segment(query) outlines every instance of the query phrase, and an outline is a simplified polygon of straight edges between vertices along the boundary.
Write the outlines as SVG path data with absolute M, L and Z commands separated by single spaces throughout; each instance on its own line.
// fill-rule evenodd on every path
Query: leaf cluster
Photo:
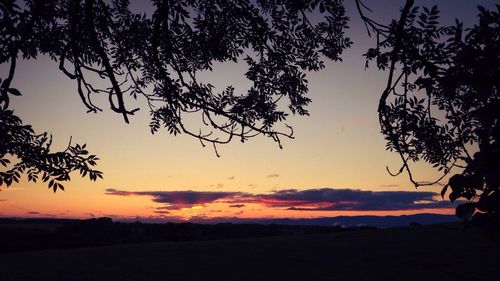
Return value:
M 0 110 L 0 164 L 5 170 L 0 172 L 0 186 L 4 185 L 8 187 L 15 182 L 18 183 L 22 174 L 26 174 L 28 181 L 37 182 L 40 176 L 42 181 L 47 183 L 49 187 L 55 192 L 59 189 L 64 190 L 63 182 L 71 180 L 70 173 L 77 170 L 83 177 L 87 176 L 93 181 L 103 177 L 101 172 L 93 169 L 99 159 L 94 155 L 90 155 L 86 149 L 86 145 L 73 145 L 70 143 L 65 151 L 57 152 L 51 152 L 50 148 L 52 140 L 50 136 L 46 133 L 36 135 L 30 125 L 23 125 L 21 119 L 14 114 L 12 110 Z
M 446 26 L 439 25 L 439 11 L 437 7 L 425 8 L 413 7 L 413 1 L 409 0 L 399 21 L 394 20 L 389 26 L 375 25 L 368 20 L 367 25 L 378 38 L 376 46 L 366 52 L 367 63 L 374 60 L 378 68 L 389 71 L 389 79 L 379 104 L 380 125 L 387 142 L 387 149 L 398 152 L 404 162 L 398 174 L 406 170 L 415 186 L 439 183 L 453 169 L 458 172 L 450 177 L 442 192 L 443 197 L 450 188 L 449 200 L 465 199 L 469 202 L 457 207 L 457 215 L 467 221 L 474 217 L 485 216 L 498 221 L 500 208 L 500 14 L 500 6 L 496 5 L 496 10 L 489 11 L 479 6 L 478 23 L 467 30 L 457 19 L 454 25 Z M 408 163 L 420 160 L 426 161 L 444 174 L 437 181 L 419 182 L 414 179 Z
M 341 0 L 294 1 L 286 0 L 231 1 L 151 0 L 155 10 L 149 15 L 132 11 L 127 0 L 28 0 L 23 8 L 16 6 L 15 1 L 11 0 L 0 6 L 3 24 L 0 30 L 0 36 L 5 39 L 0 42 L 0 64 L 21 55 L 26 59 L 35 58 L 39 55 L 47 55 L 59 63 L 60 70 L 75 82 L 78 94 L 89 112 L 99 112 L 101 108 L 93 103 L 93 94 L 107 95 L 110 108 L 123 116 L 126 122 L 139 108 L 129 109 L 127 103 L 141 95 L 148 102 L 151 119 L 150 128 L 153 133 L 164 127 L 172 135 L 184 133 L 199 139 L 201 143 L 224 144 L 236 137 L 243 141 L 258 135 L 268 136 L 281 146 L 280 137 L 293 137 L 293 131 L 285 122 L 290 114 L 306 115 L 309 102 L 306 72 L 324 69 L 323 58 L 340 60 L 340 54 L 352 43 L 344 34 L 348 20 Z M 224 89 L 218 89 L 199 78 L 201 72 L 212 71 L 215 63 L 236 62 L 246 62 L 248 69 L 245 75 L 252 85 L 248 90 L 238 91 L 230 84 Z M 186 116 L 194 115 L 199 121 L 201 129 L 185 124 Z M 108 86 L 99 88 L 90 77 L 100 77 Z

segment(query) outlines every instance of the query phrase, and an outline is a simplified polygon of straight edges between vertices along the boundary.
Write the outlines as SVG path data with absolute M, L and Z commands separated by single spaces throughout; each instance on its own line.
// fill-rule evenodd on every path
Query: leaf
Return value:
M 431 9 L 431 14 L 435 15 L 439 14 L 439 11 L 437 5 L 433 5 Z
M 443 199 L 444 199 L 444 196 L 447 190 L 449 185 L 447 184 L 446 184 L 441 191 L 441 192 L 440 194 Z
M 483 6 L 479 5 L 478 7 L 477 5 L 477 8 L 481 13 L 482 14 L 484 15 L 487 14 L 487 11 Z
M 1 164 L 5 167 L 7 167 L 7 163 L 8 164 L 11 162 L 7 159 L 0 159 L 0 164 Z
M 7 91 L 11 94 L 15 96 L 22 96 L 22 95 L 19 90 L 18 90 L 14 88 L 9 88 Z

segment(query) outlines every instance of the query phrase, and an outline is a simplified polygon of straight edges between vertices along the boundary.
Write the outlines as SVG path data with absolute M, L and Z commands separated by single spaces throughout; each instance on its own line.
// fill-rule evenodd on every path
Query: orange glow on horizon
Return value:
M 184 211 L 189 211 L 193 210 L 202 209 L 205 207 L 201 206 L 193 206 L 191 207 L 182 208 L 179 210 Z

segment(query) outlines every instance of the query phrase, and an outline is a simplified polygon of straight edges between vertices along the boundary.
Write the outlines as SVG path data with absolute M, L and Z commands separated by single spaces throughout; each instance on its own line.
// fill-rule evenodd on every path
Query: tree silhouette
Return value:
M 42 180 L 48 183 L 49 188 L 52 188 L 54 192 L 58 189 L 65 189 L 60 182 L 70 180 L 70 173 L 74 171 L 79 171 L 82 176 L 87 176 L 94 181 L 98 178 L 102 178 L 102 172 L 92 169 L 98 159 L 95 155 L 90 155 L 85 149 L 87 145 L 69 145 L 63 152 L 50 153 L 51 137 L 46 133 L 36 135 L 30 125 L 23 125 L 21 119 L 13 114 L 13 110 L 6 110 L 4 109 L 0 111 L 0 164 L 10 169 L 4 172 L 0 171 L 0 186 L 4 184 L 8 186 L 14 182 L 18 182 L 22 173 L 26 173 L 29 181 L 36 182 L 41 172 Z M 8 156 L 9 154 L 17 157 L 16 161 L 11 163 Z
M 281 147 L 281 137 L 293 138 L 293 129 L 285 123 L 289 114 L 306 115 L 308 106 L 306 71 L 318 71 L 324 67 L 321 55 L 337 62 L 342 51 L 352 43 L 343 35 L 348 20 L 340 0 L 291 1 L 287 0 L 231 1 L 153 0 L 154 11 L 152 16 L 131 11 L 128 0 L 105 1 L 101 0 L 27 0 L 22 8 L 13 0 L 0 2 L 0 64 L 10 63 L 10 72 L 1 84 L 2 128 L 2 148 L 0 158 L 5 167 L 8 163 L 7 156 L 18 158 L 18 163 L 9 171 L 0 174 L 0 184 L 18 180 L 20 173 L 31 167 L 28 171 L 28 180 L 36 180 L 36 173 L 45 172 L 44 178 L 55 191 L 63 186 L 59 183 L 69 179 L 69 172 L 77 170 L 93 179 L 102 176 L 100 172 L 87 168 L 95 164 L 95 156 L 83 157 L 85 151 L 83 145 L 69 146 L 65 152 L 49 154 L 50 141 L 46 134 L 37 135 L 9 110 L 9 95 L 20 95 L 19 91 L 11 86 L 18 58 L 35 59 L 42 54 L 59 63 L 59 69 L 76 84 L 76 91 L 89 112 L 101 112 L 101 105 L 93 104 L 94 95 L 107 95 L 110 109 L 123 116 L 125 123 L 138 109 L 131 106 L 135 98 L 144 98 L 148 103 L 151 117 L 150 128 L 153 133 L 164 126 L 171 135 L 183 133 L 199 139 L 203 145 L 212 144 L 218 156 L 216 145 L 228 143 L 234 139 L 245 141 L 258 135 L 268 136 Z M 250 89 L 239 93 L 230 84 L 224 89 L 217 89 L 209 83 L 200 81 L 198 74 L 212 70 L 214 63 L 245 61 L 248 67 L 245 77 L 252 83 Z M 185 124 L 186 115 L 196 115 L 200 121 L 199 127 L 192 128 Z M 313 13 L 324 15 L 323 21 L 317 22 L 309 19 Z M 96 77 L 104 81 L 106 86 L 96 82 Z
M 452 173 L 440 194 L 444 197 L 450 188 L 449 199 L 454 201 L 460 198 L 468 201 L 457 207 L 456 214 L 466 222 L 471 220 L 487 224 L 500 221 L 500 23 L 500 6 L 493 12 L 479 6 L 479 22 L 470 29 L 464 29 L 462 23 L 457 20 L 454 26 L 439 26 L 439 11 L 437 7 L 425 8 L 413 7 L 413 0 L 407 0 L 399 20 L 394 20 L 388 25 L 379 24 L 365 15 L 368 9 L 361 1 L 357 1 L 358 9 L 365 23 L 369 33 L 373 32 L 377 39 L 377 45 L 366 53 L 367 63 L 374 60 L 378 68 L 389 72 L 387 85 L 381 96 L 378 109 L 382 131 L 387 141 L 387 149 L 398 152 L 402 160 L 402 166 L 397 173 L 388 172 L 396 176 L 406 171 L 414 187 L 436 184 Z M 444 174 L 439 179 L 429 182 L 416 181 L 409 164 L 420 160 L 427 162 Z

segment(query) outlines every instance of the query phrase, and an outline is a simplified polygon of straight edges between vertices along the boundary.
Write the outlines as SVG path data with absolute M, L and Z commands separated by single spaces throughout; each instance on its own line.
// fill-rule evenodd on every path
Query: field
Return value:
M 247 280 L 258 281 L 275 280 L 279 281 L 304 280 L 420 280 L 500 280 L 500 241 L 475 230 L 462 230 L 459 225 L 433 225 L 324 234 L 204 241 L 130 244 L 88 248 L 33 251 L 0 254 L 0 281 L 20 280 L 80 281 L 87 280 L 125 281 L 162 280 L 229 280 L 240 281 Z

